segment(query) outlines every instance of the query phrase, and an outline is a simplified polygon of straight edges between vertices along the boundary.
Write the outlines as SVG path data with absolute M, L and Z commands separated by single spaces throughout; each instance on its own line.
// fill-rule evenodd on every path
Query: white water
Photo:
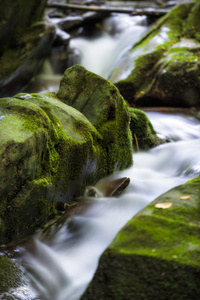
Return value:
M 84 66 L 89 70 L 98 74 L 107 79 L 108 79 L 110 74 L 113 70 L 113 69 L 119 65 L 123 57 L 127 52 L 139 39 L 147 30 L 147 26 L 145 26 L 146 21 L 146 17 L 142 16 L 129 16 L 121 14 L 116 14 L 111 17 L 104 20 L 99 26 L 101 33 L 100 37 L 89 38 L 81 37 L 72 39 L 70 43 L 70 47 L 77 50 L 80 54 L 81 59 L 80 64 Z
M 161 194 L 175 186 L 182 184 L 188 180 L 200 174 L 200 156 L 199 152 L 200 144 L 200 123 L 196 118 L 176 115 L 157 113 L 147 113 L 157 131 L 162 133 L 163 136 L 171 138 L 177 142 L 168 143 L 155 148 L 147 152 L 134 153 L 134 165 L 130 168 L 109 177 L 109 179 L 114 178 L 119 178 L 125 176 L 130 177 L 131 181 L 129 186 L 119 198 L 90 198 L 91 206 L 81 215 L 74 216 L 64 224 L 60 228 L 50 240 L 43 240 L 39 234 L 34 240 L 31 250 L 16 249 L 16 251 L 24 252 L 23 259 L 30 280 L 38 296 L 33 296 L 34 292 L 30 293 L 26 299 L 58 300 L 79 300 L 91 279 L 98 265 L 98 261 L 100 256 L 126 222 L 140 210 Z M 18 295 L 19 299 L 24 299 L 20 294 L 18 289 Z
M 142 36 L 146 32 L 148 28 L 146 25 L 146 16 L 129 16 L 122 14 L 114 14 L 113 16 L 106 19 L 93 28 L 93 33 L 90 37 L 82 36 L 71 38 L 68 51 L 67 48 L 68 56 L 70 51 L 75 53 L 70 55 L 71 59 L 64 53 L 62 54 L 66 55 L 66 59 L 71 60 L 71 64 L 77 63 L 84 66 L 89 70 L 107 79 L 114 68 L 119 65 L 123 57 L 128 51 Z M 46 92 L 44 91 L 58 92 L 60 80 L 62 74 L 56 76 L 53 72 L 53 67 L 48 58 L 44 63 L 40 74 L 33 78 L 29 85 L 24 91 L 29 93 L 34 92 Z M 56 24 L 57 20 L 52 20 L 48 20 Z M 62 30 L 58 29 L 61 35 Z M 62 35 L 67 35 L 64 31 Z M 64 60 L 63 63 L 67 63 Z

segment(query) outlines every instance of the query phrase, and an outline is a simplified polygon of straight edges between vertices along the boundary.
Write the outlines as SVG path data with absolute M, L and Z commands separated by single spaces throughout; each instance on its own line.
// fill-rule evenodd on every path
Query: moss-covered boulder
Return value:
M 13 1 L 11 0 L 3 1 L 5 0 L 0 0 L 0 5 L 1 9 L 0 14 L 0 39 L 1 43 L 6 44 L 12 44 L 12 39 L 19 28 L 23 29 L 38 21 L 42 18 L 44 11 L 45 6 L 47 1 L 45 0 L 30 0 L 27 2 L 23 0 L 17 0 Z M 3 51 L 2 47 L 0 51 Z
M 90 83 L 95 85 L 97 80 L 102 81 L 101 97 L 107 99 L 107 118 L 105 117 L 106 111 L 100 126 L 96 129 L 84 115 L 74 108 L 60 101 L 54 93 L 32 94 L 20 93 L 11 98 L 0 98 L 0 133 L 0 183 L 0 242 L 5 243 L 16 237 L 20 237 L 32 231 L 43 223 L 51 216 L 56 213 L 56 203 L 60 201 L 66 202 L 82 194 L 85 186 L 94 184 L 101 178 L 110 174 L 115 170 L 126 168 L 132 164 L 132 142 L 129 125 L 129 117 L 127 106 L 115 87 L 90 72 Z M 82 88 L 86 103 L 91 101 L 91 90 L 82 85 L 86 70 L 75 79 L 72 75 L 71 88 L 69 82 L 67 92 L 71 95 L 75 85 Z M 102 117 L 102 110 L 93 103 L 90 108 L 97 112 L 92 121 L 96 125 Z M 112 99 L 108 98 L 111 85 L 114 91 Z M 93 91 L 92 95 L 96 100 L 98 92 Z M 68 71 L 73 73 L 73 69 L 78 67 L 73 67 Z M 75 100 L 79 94 L 78 88 Z M 109 107 L 114 107 L 112 113 Z
M 0 279 L 1 277 L 0 284 L 0 298 L 3 299 L 12 299 L 14 298 L 9 298 L 9 295 L 5 294 L 12 288 L 16 288 L 24 284 L 28 280 L 26 280 L 23 272 L 21 267 L 15 262 L 5 256 L 0 255 Z M 4 295 L 1 293 L 5 293 Z
M 12 98 L 5 98 L 1 99 L 0 106 L 3 113 L 1 117 L 0 130 L 3 134 L 1 135 L 0 142 L 1 169 L 0 206 L 1 225 L 0 229 L 1 235 L 1 241 L 7 241 L 15 237 L 33 230 L 55 212 L 55 200 L 66 201 L 74 195 L 78 194 L 79 185 L 91 180 L 89 177 L 93 173 L 93 180 L 97 180 L 98 176 L 102 177 L 107 171 L 104 152 L 100 153 L 100 147 L 97 141 L 102 139 L 95 129 L 81 113 L 59 101 L 54 94 L 19 94 Z M 103 168 L 98 170 L 100 156 Z
M 153 127 L 145 112 L 139 109 L 130 107 L 128 109 L 131 118 L 130 123 L 130 128 L 132 133 L 134 150 L 136 151 L 143 150 L 147 150 L 160 144 L 164 142 L 159 138 L 157 136 L 156 132 Z
M 119 232 L 115 239 L 102 256 L 100 260 L 98 269 L 93 280 L 82 299 L 93 299 L 115 300 L 133 299 L 142 300 L 146 299 L 165 300 L 171 299 L 178 300 L 199 299 L 200 291 L 200 224 L 199 220 L 200 212 L 200 176 L 197 179 L 172 189 L 159 197 L 129 221 L 125 227 Z M 164 209 L 154 207 L 159 203 L 172 203 L 171 207 Z
M 12 1 L 10 0 L 5 2 L 1 0 L 0 3 L 1 7 L 0 18 L 0 41 L 1 45 L 0 54 L 0 97 L 12 96 L 23 88 L 24 88 L 41 65 L 44 59 L 48 54 L 54 39 L 55 33 L 54 26 L 47 23 L 49 22 L 43 20 L 44 9 L 46 4 L 46 0 L 34 0 L 26 1 L 20 0 Z
M 115 83 L 126 100 L 133 105 L 142 106 L 177 106 L 181 107 L 194 106 L 200 106 L 199 96 L 200 92 L 200 64 L 199 60 L 200 50 L 200 5 L 199 1 L 191 1 L 191 2 L 178 5 L 158 22 L 133 48 L 119 67 L 112 74 L 110 80 Z
M 68 105 L 72 106 L 86 116 L 87 118 L 94 126 L 101 135 L 103 139 L 103 146 L 106 150 L 109 164 L 113 172 L 116 170 L 128 167 L 132 161 L 132 153 L 131 132 L 129 127 L 130 117 L 126 103 L 116 87 L 111 83 L 103 78 L 87 70 L 83 67 L 79 65 L 76 65 L 71 68 L 67 69 L 61 79 L 60 88 L 57 94 L 58 98 Z

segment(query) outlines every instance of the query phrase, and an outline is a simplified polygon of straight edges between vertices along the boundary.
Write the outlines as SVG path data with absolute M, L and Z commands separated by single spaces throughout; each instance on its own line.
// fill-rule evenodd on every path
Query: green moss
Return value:
M 119 93 L 115 86 L 103 78 L 91 72 L 87 71 L 83 66 L 76 65 L 66 70 L 61 80 L 60 88 L 57 95 L 63 102 L 73 107 L 83 113 L 96 129 L 101 137 L 100 143 L 103 149 L 105 149 L 105 154 L 107 162 L 107 170 L 105 175 L 109 174 L 118 169 L 124 169 L 132 164 L 132 154 L 131 135 L 129 127 L 129 115 L 126 103 Z
M 9 291 L 9 289 L 13 288 L 17 288 L 21 283 L 22 285 L 22 272 L 19 268 L 19 266 L 10 259 L 4 256 L 0 256 L 0 279 L 1 277 L 0 284 L 0 293 L 3 293 Z
M 190 38 L 193 38 L 200 42 L 200 25 L 199 21 L 200 9 L 200 3 L 198 2 L 193 6 L 189 15 L 187 19 L 187 22 L 185 22 L 184 27 L 184 35 Z
M 141 150 L 145 150 L 158 145 L 163 142 L 157 137 L 157 136 L 155 131 L 145 112 L 139 109 L 129 107 L 128 109 L 131 116 L 130 127 L 132 133 L 134 149 L 136 152 L 138 147 Z
M 200 176 L 187 182 L 188 183 L 195 183 L 196 182 L 200 184 Z
M 182 262 L 183 264 L 193 266 L 199 266 L 198 258 L 200 253 L 200 231 L 199 226 L 194 226 L 188 225 L 184 222 L 171 219 L 163 216 L 161 217 L 155 215 L 153 216 L 139 216 L 135 221 L 131 222 L 124 228 L 123 233 L 118 235 L 116 240 L 112 247 L 120 249 L 118 253 L 130 254 L 134 253 L 135 254 L 154 257 L 169 261 L 176 259 L 180 265 Z M 131 232 L 134 232 L 134 238 L 130 239 Z M 174 209 L 173 215 L 177 213 Z

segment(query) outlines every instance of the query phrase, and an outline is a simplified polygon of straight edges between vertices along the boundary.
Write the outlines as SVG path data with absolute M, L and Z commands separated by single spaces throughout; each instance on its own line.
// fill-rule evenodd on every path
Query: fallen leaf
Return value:
M 165 203 L 157 203 L 155 206 L 155 208 L 159 208 L 164 209 L 170 208 L 172 206 L 172 202 L 167 202 Z
M 180 200 L 186 200 L 190 199 L 191 196 L 187 195 L 188 196 L 182 196 L 181 195 Z

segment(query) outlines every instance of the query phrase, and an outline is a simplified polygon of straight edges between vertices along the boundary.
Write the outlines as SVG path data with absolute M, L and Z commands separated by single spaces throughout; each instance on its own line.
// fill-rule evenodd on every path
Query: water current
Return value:
M 182 184 L 200 174 L 200 121 L 195 117 L 188 114 L 155 112 L 147 112 L 147 113 L 147 114 L 159 136 L 166 138 L 171 141 L 148 151 L 135 153 L 133 155 L 134 164 L 128 169 L 116 173 L 104 179 L 105 181 L 126 176 L 130 178 L 130 183 L 126 190 L 117 198 L 113 197 L 109 198 L 104 197 L 100 198 L 89 198 L 87 203 L 89 204 L 82 214 L 74 215 L 57 228 L 57 231 L 53 226 L 51 237 L 44 237 L 40 230 L 25 247 L 18 246 L 14 251 L 17 255 L 19 252 L 22 256 L 22 264 L 25 269 L 30 285 L 25 285 L 8 293 L 13 299 L 30 300 L 36 299 L 45 300 L 79 300 L 84 291 L 91 280 L 95 271 L 98 266 L 98 261 L 100 256 L 112 241 L 118 232 L 126 223 L 130 219 L 158 196 L 175 186 Z M 89 41 L 83 41 L 82 38 L 78 41 L 74 41 L 73 45 L 81 43 L 85 44 Z M 108 74 L 113 65 L 111 64 L 104 74 Z M 114 41 L 112 46 L 115 51 L 117 41 Z M 105 41 L 107 44 L 107 36 Z M 105 60 L 102 56 L 101 60 Z

